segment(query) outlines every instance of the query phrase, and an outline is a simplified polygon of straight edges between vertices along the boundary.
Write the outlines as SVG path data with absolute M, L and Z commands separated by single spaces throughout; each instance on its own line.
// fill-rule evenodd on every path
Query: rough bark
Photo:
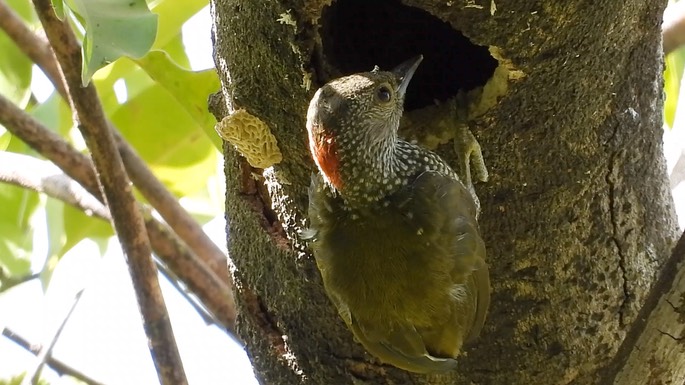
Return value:
M 481 228 L 487 247 L 491 276 L 493 301 L 482 337 L 465 351 L 458 372 L 445 375 L 412 375 L 374 361 L 351 337 L 324 294 L 316 266 L 296 232 L 306 226 L 307 189 L 313 166 L 308 154 L 304 121 L 308 100 L 319 85 L 340 73 L 371 69 L 369 63 L 387 67 L 420 52 L 429 64 L 434 47 L 400 32 L 392 8 L 404 6 L 389 0 L 371 16 L 378 30 L 359 31 L 358 18 L 321 12 L 331 1 L 284 0 L 264 2 L 213 0 L 215 59 L 222 81 L 222 93 L 210 103 L 219 118 L 241 108 L 265 122 L 277 140 L 284 160 L 267 170 L 253 169 L 230 145 L 225 146 L 229 253 L 233 263 L 239 309 L 237 332 L 244 339 L 258 378 L 265 384 L 447 384 L 600 384 L 600 372 L 614 356 L 674 243 L 676 225 L 661 146 L 662 102 L 660 21 L 666 2 L 557 0 L 440 1 L 405 0 L 405 4 L 425 10 L 436 25 L 445 22 L 498 59 L 492 65 L 472 58 L 478 48 L 464 46 L 442 33 L 435 40 L 465 63 L 456 68 L 425 67 L 447 81 L 460 83 L 454 88 L 418 81 L 403 132 L 453 160 L 454 125 L 467 124 L 479 139 L 490 173 L 490 181 L 476 186 L 482 205 Z M 683 381 L 682 374 L 667 371 L 652 373 L 656 384 Z M 350 46 L 344 29 L 368 37 L 369 46 Z M 434 98 L 448 100 L 437 107 L 424 107 Z M 413 7 L 407 20 L 423 20 Z M 683 355 L 682 343 L 671 352 Z M 372 46 L 379 39 L 386 39 L 387 45 Z M 336 0 L 335 7 L 351 0 Z

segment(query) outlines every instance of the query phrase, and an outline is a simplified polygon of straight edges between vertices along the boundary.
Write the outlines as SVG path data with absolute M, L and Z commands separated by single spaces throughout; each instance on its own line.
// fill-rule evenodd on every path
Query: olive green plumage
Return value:
M 464 342 L 477 336 L 484 322 L 490 298 L 489 276 L 485 260 L 485 248 L 478 231 L 476 199 L 444 161 L 435 154 L 396 137 L 406 86 L 421 58 L 402 64 L 392 72 L 375 71 L 336 80 L 319 89 L 310 105 L 308 124 L 312 154 L 321 173 L 312 177 L 309 212 L 311 245 L 328 294 L 342 318 L 365 349 L 384 362 L 406 370 L 423 373 L 449 370 L 456 367 L 456 358 Z

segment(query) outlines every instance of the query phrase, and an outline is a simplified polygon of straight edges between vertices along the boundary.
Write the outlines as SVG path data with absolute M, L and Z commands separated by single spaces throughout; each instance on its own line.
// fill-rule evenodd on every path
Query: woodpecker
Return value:
M 422 58 L 418 56 L 387 72 L 378 69 L 333 80 L 318 90 L 309 104 L 307 123 L 310 150 L 319 172 L 313 175 L 309 195 L 309 229 L 303 237 L 309 239 L 327 294 L 352 333 L 367 351 L 383 362 L 411 372 L 428 373 L 453 370 L 463 343 L 477 337 L 483 325 L 490 299 L 489 273 L 485 260 L 485 249 L 477 224 L 479 205 L 471 186 L 465 185 L 447 163 L 434 153 L 400 139 L 397 134 L 407 87 Z

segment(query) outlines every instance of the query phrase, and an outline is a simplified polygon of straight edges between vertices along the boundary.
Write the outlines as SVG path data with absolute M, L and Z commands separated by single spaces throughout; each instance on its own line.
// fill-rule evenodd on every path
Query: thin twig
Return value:
M 151 215 L 145 215 L 145 222 L 152 246 L 156 253 L 179 278 L 201 299 L 227 330 L 233 330 L 236 316 L 235 307 L 232 298 L 231 288 L 227 285 L 181 241 L 177 239 L 167 226 L 154 219 Z M 25 112 L 0 95 L 0 123 L 10 132 L 61 168 L 64 172 L 83 186 L 90 193 L 104 203 L 102 196 L 97 184 L 90 159 L 76 150 L 64 140 L 45 127 Z
M 48 345 L 43 345 L 36 356 L 36 360 L 33 367 L 28 371 L 21 385 L 26 385 L 37 384 L 43 367 L 47 362 L 47 361 L 52 354 L 53 349 L 63 330 L 80 300 L 84 289 L 82 289 L 77 292 L 73 300 L 69 309 L 58 326 L 50 337 Z
M 161 275 L 163 275 L 182 297 L 190 304 L 207 325 L 215 324 L 219 325 L 220 323 L 216 317 L 212 314 L 210 310 L 203 305 L 189 290 L 182 285 L 180 280 L 159 258 L 154 260 Z
M 144 320 L 144 328 L 149 341 L 151 354 L 160 380 L 163 384 L 188 384 L 157 277 L 157 271 L 151 256 L 152 251 L 142 216 L 135 199 L 119 153 L 99 102 L 96 90 L 92 84 L 86 87 L 81 87 L 81 56 L 80 47 L 72 31 L 55 16 L 50 0 L 34 0 L 34 6 L 62 70 L 73 111 L 79 128 L 92 155 L 99 181 L 109 207 L 113 224 L 125 254 L 138 301 L 139 308 Z
M 178 201 L 155 176 L 135 151 L 121 136 L 112 124 L 108 121 L 113 133 L 125 167 L 132 181 L 141 193 L 180 237 L 214 272 L 221 279 L 230 287 L 232 286 L 228 272 L 226 257 L 223 253 L 202 230 L 198 223 L 185 211 Z M 63 82 L 63 77 L 52 50 L 47 41 L 29 30 L 19 17 L 7 6 L 4 0 L 0 0 L 0 26 L 24 53 L 36 63 L 45 73 L 65 101 L 69 100 Z M 229 301 L 233 303 L 232 292 Z
M 41 273 L 34 273 L 23 276 L 18 277 L 12 276 L 8 276 L 8 274 L 2 266 L 0 266 L 0 293 L 4 292 L 14 287 L 30 281 L 41 277 Z
M 104 384 L 95 380 L 80 372 L 72 367 L 53 357 L 49 356 L 46 361 L 47 365 L 56 372 L 61 375 L 67 375 L 77 379 L 89 385 L 104 385 Z M 35 355 L 38 355 L 42 348 L 41 344 L 34 344 L 16 332 L 5 326 L 1 334 L 11 341 Z

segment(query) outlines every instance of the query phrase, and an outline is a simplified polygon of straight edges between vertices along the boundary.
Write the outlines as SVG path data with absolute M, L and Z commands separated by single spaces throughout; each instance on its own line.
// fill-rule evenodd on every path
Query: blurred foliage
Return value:
M 683 98 L 680 98 L 681 86 L 683 71 L 685 64 L 685 48 L 681 47 L 668 54 L 665 58 L 664 83 L 664 91 L 665 95 L 664 108 L 664 121 L 668 129 L 674 128 L 676 113 L 678 109 L 679 103 Z M 669 5 L 677 1 L 670 0 Z
M 0 385 L 21 385 L 23 380 L 26 373 L 23 373 L 19 375 L 6 380 L 0 379 Z M 37 381 L 37 385 L 49 385 L 49 383 L 44 380 L 40 379 Z
M 673 128 L 680 98 L 682 76 L 685 63 L 685 50 L 681 47 L 666 56 L 665 60 L 664 83 L 665 100 L 664 107 L 664 119 L 666 124 L 669 128 Z
M 179 198 L 186 197 L 204 209 L 192 213 L 196 218 L 209 219 L 207 207 L 211 207 L 215 215 L 221 212 L 221 196 L 214 191 L 218 157 L 221 143 L 214 133 L 215 120 L 205 107 L 209 94 L 219 90 L 219 81 L 213 69 L 196 72 L 189 69 L 189 61 L 182 39 L 182 26 L 191 17 L 208 4 L 208 0 L 157 0 L 146 2 L 141 0 L 53 0 L 53 4 L 63 17 L 71 17 L 73 24 L 85 28 L 84 69 L 83 80 L 89 80 L 91 74 L 107 116 L 146 162 L 158 178 Z M 33 273 L 40 272 L 44 287 L 48 286 L 52 272 L 63 255 L 84 239 L 95 240 L 104 251 L 104 243 L 114 234 L 109 224 L 87 216 L 82 212 L 55 200 L 24 189 L 0 183 L 0 233 L 0 268 L 8 280 L 15 280 Z M 0 32 L 0 92 L 80 150 L 86 151 L 79 132 L 73 125 L 70 108 L 55 91 L 43 103 L 31 96 L 32 64 L 2 31 Z M 0 126 L 0 150 L 38 156 L 35 152 Z M 41 29 L 30 0 L 9 0 L 8 4 L 34 29 Z M 39 245 L 34 245 L 34 227 L 37 223 L 47 227 L 47 238 Z M 45 259 L 44 268 L 31 272 L 31 256 L 38 249 Z
M 0 63 L 0 92 L 7 98 L 23 108 L 27 105 L 30 95 L 31 73 L 31 62 L 21 51 L 6 34 L 0 33 Z M 36 26 L 38 22 L 37 17 L 30 2 L 26 0 L 6 0 L 9 6 L 26 22 L 32 26 Z
M 82 72 L 82 85 L 87 85 L 95 71 L 116 60 L 123 56 L 139 58 L 145 55 L 149 50 L 154 42 L 157 26 L 157 16 L 150 12 L 145 0 L 112 1 L 108 0 L 65 0 L 65 4 L 71 12 L 74 18 L 85 31 L 82 48 L 83 63 Z M 64 17 L 63 4 L 56 4 L 60 0 L 53 0 L 53 4 L 58 11 L 59 17 Z

